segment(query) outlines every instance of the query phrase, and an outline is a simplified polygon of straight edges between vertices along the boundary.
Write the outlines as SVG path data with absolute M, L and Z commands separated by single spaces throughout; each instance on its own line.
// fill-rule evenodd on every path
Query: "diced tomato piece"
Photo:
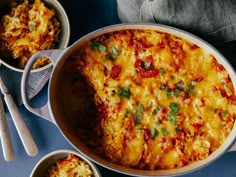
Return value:
M 151 133 L 150 129 L 146 128 L 144 129 L 143 130 L 144 134 L 144 138 L 145 142 L 148 142 L 151 138 Z
M 117 78 L 118 78 L 119 75 L 121 71 L 121 66 L 119 65 L 114 65 L 111 70 L 110 77 L 114 79 Z

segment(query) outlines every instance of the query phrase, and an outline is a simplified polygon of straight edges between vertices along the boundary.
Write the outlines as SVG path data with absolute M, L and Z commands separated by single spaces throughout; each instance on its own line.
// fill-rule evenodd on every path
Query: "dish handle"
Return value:
M 32 107 L 29 102 L 28 94 L 28 90 L 27 87 L 30 74 L 33 65 L 38 58 L 42 57 L 46 57 L 50 59 L 51 59 L 53 66 L 58 61 L 60 57 L 64 54 L 66 50 L 64 49 L 55 49 L 53 50 L 47 50 L 38 52 L 33 55 L 28 61 L 26 65 L 22 76 L 21 85 L 21 94 L 23 102 L 23 103 L 28 110 L 33 113 L 50 121 L 53 122 L 53 120 L 51 116 L 49 111 L 48 100 L 47 101 L 42 107 Z
M 230 148 L 229 148 L 227 152 L 231 152 L 234 151 L 232 152 L 236 151 L 236 142 L 234 142 Z

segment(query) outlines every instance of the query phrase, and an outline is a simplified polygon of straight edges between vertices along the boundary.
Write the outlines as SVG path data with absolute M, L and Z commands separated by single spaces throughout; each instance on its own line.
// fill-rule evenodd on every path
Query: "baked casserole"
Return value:
M 194 44 L 173 35 L 153 30 L 142 30 L 135 29 L 112 32 L 102 35 L 88 42 L 71 55 L 70 59 L 66 61 L 65 69 L 74 79 L 74 87 L 89 92 L 91 101 L 96 105 L 96 118 L 87 116 L 77 115 L 81 122 L 86 121 L 86 126 L 78 128 L 79 136 L 94 150 L 109 161 L 129 167 L 148 170 L 180 168 L 193 162 L 205 159 L 222 145 L 233 128 L 236 114 L 236 97 L 234 87 L 227 71 L 211 54 Z

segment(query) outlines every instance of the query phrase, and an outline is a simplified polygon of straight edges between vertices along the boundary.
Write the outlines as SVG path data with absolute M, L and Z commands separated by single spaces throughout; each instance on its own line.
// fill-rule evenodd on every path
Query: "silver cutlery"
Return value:
M 18 133 L 20 137 L 24 147 L 28 155 L 33 156 L 37 155 L 38 153 L 38 148 L 27 126 L 13 99 L 13 98 L 8 91 L 0 76 L 0 87 L 2 94 L 3 92 L 5 102 L 6 102 L 7 107 L 12 118 Z
M 2 97 L 0 92 L 0 137 L 2 145 L 3 154 L 4 158 L 6 161 L 10 161 L 14 159 L 14 152 L 11 140 L 9 131 L 8 129 L 6 117 L 2 101 Z

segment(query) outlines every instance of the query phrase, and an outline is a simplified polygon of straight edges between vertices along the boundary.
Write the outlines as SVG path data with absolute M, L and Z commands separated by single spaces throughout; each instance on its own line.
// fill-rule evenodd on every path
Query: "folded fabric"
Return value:
M 118 12 L 119 17 L 122 22 L 146 22 L 159 23 L 174 26 L 188 31 L 200 36 L 209 42 L 215 45 L 220 45 L 226 42 L 232 41 L 236 39 L 236 1 L 234 0 L 170 0 L 117 0 Z
M 3 65 L 0 64 L 0 75 L 7 87 L 10 93 L 13 97 L 17 105 L 21 105 L 22 104 L 21 91 L 21 83 L 22 73 L 17 72 L 9 69 Z M 31 73 L 30 75 L 27 90 L 28 88 L 28 96 L 30 99 L 32 98 L 39 93 L 44 86 L 47 82 L 50 77 L 50 75 L 52 68 L 50 68 L 43 71 L 36 73 Z

